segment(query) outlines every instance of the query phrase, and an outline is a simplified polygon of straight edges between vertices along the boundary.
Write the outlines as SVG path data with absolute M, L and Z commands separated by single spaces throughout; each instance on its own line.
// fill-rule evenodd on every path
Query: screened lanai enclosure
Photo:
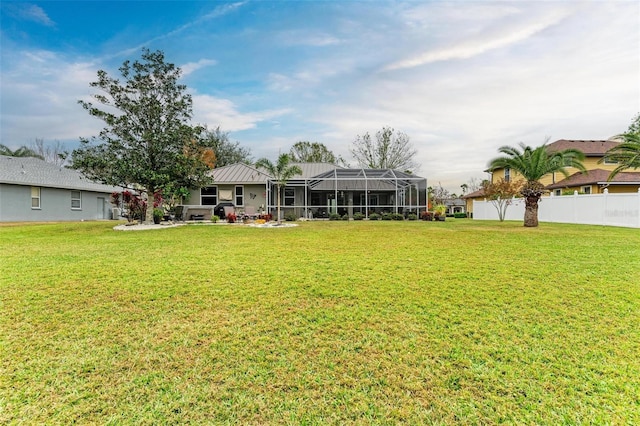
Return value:
M 427 209 L 427 182 L 424 178 L 390 169 L 358 169 L 334 168 L 328 171 L 309 177 L 300 176 L 289 181 L 282 190 L 281 209 L 283 215 L 292 213 L 296 216 L 310 219 L 327 218 L 332 214 L 351 217 L 358 212 L 368 218 L 371 213 L 382 213 L 418 214 Z M 269 202 L 269 210 L 275 211 L 277 187 L 275 181 L 267 180 L 267 198 Z

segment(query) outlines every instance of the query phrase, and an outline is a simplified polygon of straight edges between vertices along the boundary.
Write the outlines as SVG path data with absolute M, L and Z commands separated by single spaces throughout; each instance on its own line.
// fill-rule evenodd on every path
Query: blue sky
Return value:
M 0 2 L 0 113 L 1 143 L 16 148 L 42 138 L 49 143 L 60 141 L 69 149 L 76 147 L 79 138 L 97 135 L 103 123 L 89 116 L 76 102 L 95 93 L 89 85 L 101 68 L 113 75 L 124 60 L 137 60 L 143 47 L 164 52 L 167 60 L 183 68 L 183 80 L 194 99 L 194 122 L 229 131 L 231 139 L 250 149 L 254 158 L 274 158 L 300 140 L 320 142 L 355 165 L 348 150 L 356 136 L 389 126 L 409 134 L 421 166 L 417 173 L 459 194 L 461 185 L 471 178 L 484 179 L 486 165 L 500 146 L 524 142 L 533 146 L 559 139 L 605 139 L 625 130 L 640 109 L 640 3 L 636 1 L 583 2 L 579 1 L 342 1 L 249 1 L 243 2 L 173 1 L 4 1 Z

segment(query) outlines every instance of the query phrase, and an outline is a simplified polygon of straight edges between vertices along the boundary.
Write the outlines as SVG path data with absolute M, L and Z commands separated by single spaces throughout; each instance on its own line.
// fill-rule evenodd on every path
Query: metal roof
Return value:
M 249 165 L 240 163 L 229 165 L 214 169 L 211 171 L 211 175 L 214 179 L 214 184 L 219 183 L 232 183 L 243 184 L 260 183 L 265 184 L 270 177 L 268 174 Z
M 295 180 L 308 179 L 316 176 L 323 173 L 332 172 L 335 170 L 348 170 L 343 167 L 328 163 L 292 163 L 292 165 L 296 165 L 302 170 L 302 174 L 293 176 L 291 180 Z
M 33 157 L 22 157 L 0 156 L 0 183 L 9 184 L 35 186 L 68 189 L 91 191 L 105 193 L 109 193 L 122 190 L 123 188 L 97 183 L 86 178 L 79 172 L 75 170 L 55 165 Z

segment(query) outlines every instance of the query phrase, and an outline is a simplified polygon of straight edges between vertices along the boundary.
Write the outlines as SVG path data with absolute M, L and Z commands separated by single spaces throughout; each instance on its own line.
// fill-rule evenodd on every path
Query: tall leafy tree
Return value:
M 373 140 L 368 132 L 363 135 L 358 135 L 354 141 L 350 150 L 351 154 L 361 167 L 381 169 L 415 170 L 419 165 L 414 160 L 418 150 L 413 148 L 409 136 L 400 131 L 396 132 L 393 128 L 388 127 L 384 127 L 377 132 Z
M 246 148 L 240 146 L 239 142 L 231 142 L 228 133 L 221 130 L 219 126 L 213 130 L 205 129 L 200 136 L 203 145 L 212 149 L 215 154 L 215 166 L 220 167 L 233 164 L 240 163 L 250 164 L 252 161 L 250 149 Z
M 163 52 L 143 49 L 141 59 L 133 62 L 126 60 L 119 69 L 121 78 L 111 76 L 104 70 L 97 71 L 97 81 L 89 84 L 101 92 L 92 96 L 97 104 L 81 100 L 77 102 L 92 116 L 104 121 L 105 125 L 97 137 L 81 138 L 79 148 L 72 152 L 72 166 L 88 177 L 106 184 L 135 187 L 146 193 L 150 204 L 154 193 L 171 188 L 175 190 L 205 186 L 212 180 L 207 173 L 212 168 L 210 151 L 196 136 L 203 131 L 201 127 L 192 127 L 189 123 L 192 116 L 192 98 L 186 91 L 186 86 L 178 83 L 182 71 L 173 64 L 166 62 Z M 152 209 L 148 207 L 146 219 L 149 224 L 153 219 Z
M 299 166 L 290 164 L 291 160 L 288 154 L 280 154 L 276 163 L 272 163 L 268 158 L 260 158 L 255 164 L 256 167 L 265 169 L 272 177 L 276 184 L 277 190 L 277 220 L 279 224 L 281 221 L 280 217 L 281 203 L 281 190 L 294 175 L 303 173 Z
M 310 163 L 318 162 L 319 163 L 328 163 L 338 165 L 342 165 L 346 162 L 339 156 L 337 156 L 322 143 L 305 141 L 299 141 L 294 144 L 290 150 L 289 154 L 290 158 L 293 162 Z
M 613 180 L 618 173 L 628 169 L 636 169 L 640 168 L 640 133 L 634 132 L 628 132 L 617 136 L 622 142 L 606 152 L 600 162 L 605 162 L 603 161 L 618 163 L 618 166 L 613 170 L 611 172 L 608 178 L 609 181 Z
M 15 150 L 11 150 L 7 145 L 0 144 L 0 155 L 10 156 L 15 157 L 32 157 L 44 160 L 44 157 L 32 149 L 25 146 L 22 146 Z
M 558 151 L 549 151 L 546 144 L 533 148 L 521 142 L 520 147 L 502 146 L 498 151 L 504 155 L 489 161 L 489 170 L 509 168 L 520 173 L 526 181 L 519 192 L 525 199 L 524 227 L 538 227 L 538 204 L 542 195 L 545 191 L 544 185 L 540 184 L 540 179 L 545 175 L 556 172 L 562 173 L 566 177 L 570 176 L 567 168 L 572 167 L 583 171 L 587 171 L 582 163 L 585 157 L 582 151 L 574 149 L 569 149 Z

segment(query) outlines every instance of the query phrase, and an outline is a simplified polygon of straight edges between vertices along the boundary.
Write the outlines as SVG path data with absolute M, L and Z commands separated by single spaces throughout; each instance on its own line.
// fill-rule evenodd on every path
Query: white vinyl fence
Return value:
M 550 222 L 584 224 L 640 228 L 640 190 L 636 193 L 610 194 L 606 188 L 603 194 L 580 195 L 576 192 L 572 195 L 542 197 L 539 204 L 538 217 L 540 222 Z M 496 207 L 489 201 L 473 201 L 473 219 L 478 220 L 498 220 L 498 213 Z M 525 205 L 524 199 L 516 198 L 506 211 L 505 220 L 523 220 Z

